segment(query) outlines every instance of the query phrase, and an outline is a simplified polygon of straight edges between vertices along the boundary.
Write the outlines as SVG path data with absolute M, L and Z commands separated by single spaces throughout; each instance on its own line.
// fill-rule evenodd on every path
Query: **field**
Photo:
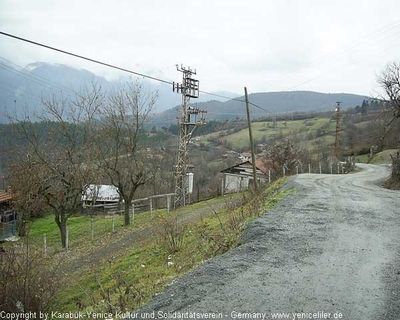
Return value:
M 312 149 L 319 144 L 330 145 L 334 143 L 335 122 L 330 120 L 329 118 L 313 118 L 313 119 L 289 121 L 277 121 L 274 129 L 272 121 L 252 122 L 253 138 L 256 142 L 268 142 L 275 139 L 290 138 L 299 141 L 299 147 L 302 148 Z M 201 138 L 201 142 L 209 145 L 211 141 L 219 140 L 234 150 L 250 149 L 248 129 L 244 129 L 234 133 L 230 133 L 226 130 L 206 135 Z
M 391 159 L 390 154 L 393 154 L 397 152 L 399 150 L 397 149 L 389 149 L 378 153 L 374 156 L 370 162 L 372 164 L 384 164 L 391 163 Z M 368 155 L 363 155 L 359 156 L 356 156 L 356 161 L 363 163 L 368 163 Z

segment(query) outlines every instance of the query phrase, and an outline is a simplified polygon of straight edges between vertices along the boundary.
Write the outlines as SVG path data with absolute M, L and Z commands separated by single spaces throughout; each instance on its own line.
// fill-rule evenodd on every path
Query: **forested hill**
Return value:
M 340 101 L 343 109 L 362 105 L 363 100 L 372 99 L 369 97 L 355 94 L 341 93 L 323 93 L 308 91 L 290 91 L 288 92 L 272 92 L 254 93 L 249 95 L 249 101 L 261 107 L 261 109 L 251 105 L 251 114 L 252 118 L 258 118 L 267 116 L 271 113 L 278 114 L 292 112 L 323 111 L 334 110 L 336 106 L 336 102 Z M 244 100 L 244 97 L 240 97 L 235 100 L 231 100 L 224 102 L 212 100 L 207 102 L 193 103 L 196 99 L 192 99 L 192 106 L 203 110 L 207 110 L 206 120 L 217 120 L 241 118 L 246 118 L 246 113 L 245 104 L 239 100 Z M 154 116 L 154 124 L 164 123 L 165 124 L 176 123 L 176 117 L 179 116 L 180 106 L 174 108 L 161 113 Z

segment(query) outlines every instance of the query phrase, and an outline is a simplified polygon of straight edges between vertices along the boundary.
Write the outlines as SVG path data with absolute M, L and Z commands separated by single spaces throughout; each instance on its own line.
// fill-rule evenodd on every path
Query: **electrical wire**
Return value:
M 6 65 L 2 63 L 0 63 L 0 68 L 17 76 L 28 80 L 52 90 L 62 91 L 64 91 L 59 88 L 51 84 L 46 83 L 20 71 L 19 71 L 12 67 Z M 73 90 L 69 89 L 67 90 L 71 91 Z
M 45 48 L 65 54 L 78 58 L 102 65 L 125 72 L 139 76 L 145 78 L 157 81 L 163 83 L 171 85 L 173 82 L 148 75 L 117 66 L 97 60 L 80 55 L 44 44 L 24 38 L 1 31 L 0 30 L 0 34 L 6 36 L 22 41 Z M 245 100 L 238 98 L 233 98 L 229 97 L 219 94 L 217 94 L 202 90 L 199 90 L 199 92 L 204 94 L 221 98 L 226 99 L 230 101 L 235 101 L 245 103 Z M 272 112 L 250 101 L 249 100 L 249 104 L 269 114 L 274 115 Z M 389 30 L 395 28 L 400 23 L 400 19 L 394 23 L 393 23 L 388 26 L 392 26 Z M 315 79 L 308 80 L 298 85 L 293 87 L 293 88 L 314 80 Z M 384 31 L 386 27 L 378 30 Z M 320 58 L 316 61 L 321 60 Z M 374 34 L 378 32 L 372 33 Z
M 57 48 L 44 44 L 24 38 L 17 36 L 1 31 L 0 30 L 0 34 L 9 37 L 25 42 L 51 50 L 59 52 L 68 55 L 85 60 L 98 64 L 122 71 L 139 76 L 145 78 L 168 84 L 174 84 L 172 82 L 155 77 L 120 67 L 94 59 L 90 58 Z
M 55 83 L 48 79 L 42 76 L 31 72 L 25 68 L 1 56 L 0 55 L 0 59 L 4 61 L 9 64 L 7 67 L 11 68 L 17 72 L 28 78 L 31 78 L 38 81 L 46 86 L 50 86 L 57 90 L 64 91 L 68 91 L 74 94 L 75 94 L 74 90 L 60 84 Z
M 340 53 L 339 51 L 327 54 L 323 56 L 317 58 L 310 62 L 300 66 L 294 70 L 290 72 L 285 76 L 279 79 L 273 81 L 274 84 L 281 82 L 288 79 L 293 78 L 294 75 L 304 73 L 304 70 L 307 75 L 307 69 L 317 64 L 328 61 L 333 60 L 337 61 L 345 58 L 348 54 L 347 52 L 356 48 L 368 41 L 371 36 L 377 36 L 382 35 L 389 32 L 394 29 L 400 26 L 400 19 L 399 19 L 369 34 L 365 34 L 363 37 L 359 37 L 359 40 L 354 41 L 350 46 L 342 48 Z M 313 78 L 298 85 L 296 85 L 285 90 L 289 90 L 311 81 L 317 78 Z M 267 81 L 267 83 L 272 83 L 272 81 Z M 378 43 L 374 40 L 374 44 Z M 388 37 L 382 39 L 383 40 L 387 39 Z M 382 40 L 381 38 L 379 41 L 381 42 Z M 393 35 L 388 36 L 392 37 Z

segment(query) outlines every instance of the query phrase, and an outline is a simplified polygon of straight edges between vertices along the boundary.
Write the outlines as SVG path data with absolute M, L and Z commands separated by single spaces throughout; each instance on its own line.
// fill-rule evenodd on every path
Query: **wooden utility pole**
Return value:
M 334 154 L 337 160 L 339 160 L 339 146 L 340 128 L 340 106 L 341 102 L 337 102 L 337 106 L 335 110 L 336 114 L 336 124 L 335 141 L 335 145 Z
M 250 117 L 250 113 L 248 99 L 247 89 L 248 88 L 244 87 L 245 97 L 246 107 L 248 126 L 249 130 L 249 134 L 251 149 L 252 166 L 253 170 L 253 181 L 255 190 L 259 189 L 258 188 L 257 177 L 256 172 L 255 155 L 253 138 L 252 133 L 251 122 Z

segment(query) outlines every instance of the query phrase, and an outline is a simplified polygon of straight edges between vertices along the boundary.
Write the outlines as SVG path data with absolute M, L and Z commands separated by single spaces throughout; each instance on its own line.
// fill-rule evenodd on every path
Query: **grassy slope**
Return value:
M 390 163 L 391 161 L 390 154 L 393 154 L 399 150 L 397 149 L 389 149 L 378 153 L 374 156 L 370 163 L 373 164 L 383 164 Z M 368 161 L 368 154 L 364 155 L 356 156 L 356 160 L 359 162 L 363 163 L 367 163 Z
M 333 134 L 335 127 L 335 122 L 331 121 L 327 118 L 317 118 L 315 119 L 288 121 L 277 121 L 277 129 L 272 129 L 272 122 L 252 122 L 253 136 L 254 140 L 260 140 L 264 137 L 267 141 L 277 136 L 289 137 L 295 134 L 299 137 L 302 142 L 301 148 L 309 148 L 313 149 L 317 142 L 322 140 L 324 144 L 333 144 L 334 140 Z M 208 144 L 210 139 L 220 139 L 230 144 L 233 149 L 237 149 L 249 147 L 248 129 L 244 129 L 232 134 L 227 134 L 226 130 L 206 135 L 203 137 L 202 142 Z M 323 136 L 306 141 L 307 134 L 315 134 L 317 130 L 321 128 L 325 123 L 330 123 L 328 128 Z
M 270 208 L 287 193 L 278 191 L 282 180 L 272 185 L 259 196 L 243 206 L 235 209 L 233 205 L 228 203 L 229 208 L 218 210 L 218 215 L 214 214 L 208 206 L 219 201 L 226 201 L 222 198 L 210 200 L 184 209 L 189 210 L 202 207 L 208 209 L 208 215 L 202 215 L 202 219 L 185 226 L 182 233 L 175 233 L 176 240 L 182 235 L 182 245 L 174 251 L 166 240 L 162 230 L 169 230 L 165 220 L 174 216 L 162 213 L 156 218 L 143 213 L 141 224 L 152 225 L 156 236 L 152 236 L 150 241 L 136 243 L 128 248 L 123 255 L 107 261 L 87 266 L 84 272 L 66 275 L 69 285 L 56 297 L 53 308 L 66 311 L 79 310 L 78 304 L 83 311 L 114 311 L 123 309 L 134 310 L 145 303 L 151 296 L 160 291 L 175 278 L 180 276 L 204 261 L 224 252 L 233 247 L 237 244 L 246 222 L 256 217 Z M 48 223 L 47 218 L 36 222 L 31 228 L 51 234 L 58 231 L 44 228 Z M 87 226 L 87 222 L 81 217 L 76 217 L 71 224 L 71 231 L 73 224 Z

